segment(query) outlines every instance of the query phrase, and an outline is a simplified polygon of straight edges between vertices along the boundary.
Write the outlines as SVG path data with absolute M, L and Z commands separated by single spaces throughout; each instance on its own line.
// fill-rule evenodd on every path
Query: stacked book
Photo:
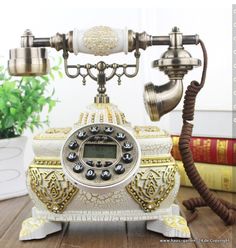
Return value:
M 193 155 L 193 158 L 197 169 L 202 178 L 208 186 L 211 189 L 223 191 L 236 192 L 236 183 L 234 181 L 236 174 L 236 139 L 226 138 L 199 137 L 192 137 L 190 144 Z M 181 156 L 178 148 L 179 136 L 176 135 L 172 136 L 173 143 L 172 154 L 175 159 L 178 166 L 181 177 L 181 185 L 186 186 L 192 186 L 186 174 L 181 160 Z

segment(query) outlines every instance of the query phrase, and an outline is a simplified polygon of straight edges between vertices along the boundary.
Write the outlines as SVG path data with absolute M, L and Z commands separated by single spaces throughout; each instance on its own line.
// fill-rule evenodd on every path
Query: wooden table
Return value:
M 204 208 L 200 209 L 198 218 L 189 225 L 192 235 L 192 239 L 171 239 L 145 229 L 145 222 L 141 222 L 93 223 L 65 223 L 63 227 L 63 231 L 53 234 L 42 240 L 30 241 L 19 241 L 18 237 L 22 221 L 26 218 L 31 216 L 31 208 L 33 204 L 28 196 L 25 196 L 0 202 L 0 248 L 60 248 L 114 248 L 147 248 L 182 247 L 193 248 L 195 247 L 226 248 L 236 247 L 236 226 L 225 226 L 221 219 L 214 214 L 209 208 Z M 181 204 L 182 200 L 199 195 L 191 188 L 182 187 L 179 192 L 177 200 L 181 207 L 181 212 L 183 216 L 189 215 Z M 218 196 L 230 201 L 236 200 L 235 194 L 216 192 Z

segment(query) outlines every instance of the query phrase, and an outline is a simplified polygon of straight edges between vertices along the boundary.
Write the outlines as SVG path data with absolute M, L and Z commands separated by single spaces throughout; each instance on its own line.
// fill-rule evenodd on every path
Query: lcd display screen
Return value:
M 112 145 L 96 144 L 85 144 L 84 148 L 84 152 L 83 157 L 88 158 L 111 158 L 115 159 L 117 155 L 117 147 L 116 145 Z

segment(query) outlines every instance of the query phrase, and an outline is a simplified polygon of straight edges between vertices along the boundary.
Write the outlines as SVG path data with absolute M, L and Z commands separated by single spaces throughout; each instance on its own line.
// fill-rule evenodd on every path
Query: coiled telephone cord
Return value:
M 204 61 L 201 81 L 200 85 L 197 81 L 192 81 L 190 85 L 187 88 L 184 99 L 183 116 L 182 114 L 183 124 L 182 129 L 179 141 L 179 148 L 183 163 L 186 173 L 194 188 L 197 190 L 201 197 L 193 198 L 183 201 L 183 205 L 189 210 L 192 211 L 192 215 L 188 221 L 190 222 L 197 217 L 196 208 L 200 207 L 209 206 L 227 225 L 231 225 L 236 223 L 236 205 L 219 198 L 211 191 L 209 189 L 199 174 L 195 166 L 192 154 L 190 147 L 190 142 L 192 134 L 193 126 L 191 122 L 194 118 L 194 114 L 195 102 L 197 94 L 201 90 L 204 85 L 206 76 L 207 66 L 207 52 L 203 41 L 199 40 L 203 53 L 203 57 Z

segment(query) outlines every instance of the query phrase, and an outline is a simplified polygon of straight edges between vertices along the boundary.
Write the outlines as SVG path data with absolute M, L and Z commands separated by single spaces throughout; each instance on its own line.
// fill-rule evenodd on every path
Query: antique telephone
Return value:
M 20 235 L 21 240 L 42 238 L 49 234 L 60 230 L 62 221 L 130 221 L 147 220 L 147 229 L 164 234 L 165 236 L 186 238 L 191 236 L 186 222 L 179 214 L 179 206 L 173 203 L 179 188 L 179 175 L 173 158 L 170 153 L 172 143 L 169 135 L 164 131 L 152 126 L 144 127 L 132 127 L 126 120 L 125 116 L 115 105 L 111 104 L 106 91 L 106 82 L 117 76 L 118 84 L 124 76 L 131 78 L 136 76 L 139 70 L 140 50 L 152 46 L 168 46 L 167 50 L 160 59 L 154 61 L 153 66 L 164 72 L 169 78 L 169 82 L 160 86 L 149 83 L 145 85 L 144 92 L 145 108 L 151 120 L 155 122 L 178 105 L 183 93 L 182 81 L 185 74 L 194 67 L 201 65 L 201 61 L 191 57 L 190 53 L 184 49 L 183 45 L 201 45 L 204 57 L 203 73 L 201 83 L 193 81 L 186 91 L 183 114 L 183 126 L 180 142 L 180 148 L 186 171 L 191 181 L 202 197 L 184 202 L 185 206 L 192 211 L 198 206 L 209 205 L 227 224 L 232 224 L 234 218 L 229 210 L 229 205 L 217 199 L 208 189 L 196 171 L 189 147 L 189 142 L 191 137 L 195 98 L 205 81 L 207 62 L 206 48 L 197 35 L 183 35 L 175 26 L 169 36 L 150 36 L 146 32 L 138 33 L 128 29 L 121 30 L 103 26 L 99 26 L 86 30 L 75 29 L 67 34 L 57 34 L 50 38 L 35 38 L 30 30 L 26 30 L 21 39 L 21 48 L 11 49 L 8 65 L 9 73 L 16 76 L 34 76 L 47 74 L 49 70 L 49 63 L 46 47 L 50 47 L 63 52 L 65 74 L 71 78 L 81 77 L 84 85 L 88 77 L 98 83 L 97 94 L 94 99 L 94 104 L 90 105 L 80 116 L 78 121 L 73 128 L 50 129 L 36 137 L 34 141 L 35 159 L 29 167 L 27 175 L 27 182 L 29 193 L 35 204 L 32 213 L 33 217 L 24 221 Z M 84 53 L 101 56 L 105 56 L 120 52 L 134 52 L 135 64 L 107 64 L 101 61 L 96 64 L 72 65 L 68 63 L 69 53 Z M 133 68 L 133 73 L 127 72 Z

